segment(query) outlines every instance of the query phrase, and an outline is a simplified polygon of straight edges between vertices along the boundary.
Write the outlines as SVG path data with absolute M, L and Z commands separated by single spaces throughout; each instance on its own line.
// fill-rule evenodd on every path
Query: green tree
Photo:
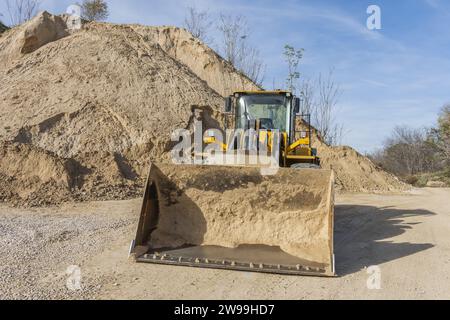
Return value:
M 442 109 L 438 120 L 439 126 L 437 130 L 437 143 L 438 147 L 442 153 L 445 161 L 446 161 L 447 165 L 450 165 L 450 105 L 445 105 Z
M 8 29 L 0 20 L 0 34 L 7 30 Z
M 7 29 L 6 25 L 3 24 L 1 20 L 0 21 L 0 34 L 7 30 Z M 0 17 L 1 17 L 3 16 L 0 12 Z
M 84 0 L 82 4 L 80 5 L 81 7 L 82 18 L 89 21 L 102 21 L 107 19 L 109 15 L 108 6 L 107 2 L 104 0 Z

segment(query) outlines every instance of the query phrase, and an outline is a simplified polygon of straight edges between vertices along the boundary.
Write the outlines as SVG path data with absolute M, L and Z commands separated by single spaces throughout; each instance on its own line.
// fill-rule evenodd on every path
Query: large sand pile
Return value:
M 151 45 L 129 27 L 94 23 L 88 25 L 82 30 L 64 38 L 50 43 L 29 54 L 18 53 L 0 71 L 5 80 L 0 90 L 1 100 L 0 117 L 5 126 L 0 128 L 0 140 L 17 139 L 21 142 L 39 141 L 40 147 L 70 156 L 81 151 L 120 151 L 137 144 L 151 143 L 154 156 L 158 157 L 166 148 L 173 128 L 187 128 L 191 114 L 191 105 L 211 106 L 212 111 L 220 109 L 223 103 L 222 97 L 216 93 L 186 67 L 170 57 L 157 45 Z M 19 29 L 0 41 L 1 55 L 16 47 L 18 43 L 7 41 L 11 37 L 18 37 Z M 40 20 L 37 16 L 30 24 Z
M 167 55 L 157 44 L 146 41 L 130 27 L 95 23 L 87 25 L 84 29 L 72 34 L 65 32 L 63 19 L 44 12 L 29 22 L 7 33 L 5 37 L 0 38 L 0 75 L 3 80 L 0 89 L 0 141 L 13 141 L 19 144 L 29 144 L 51 152 L 62 159 L 80 159 L 81 166 L 87 166 L 95 154 L 104 154 L 113 159 L 120 157 L 132 166 L 137 180 L 148 165 L 150 157 L 155 160 L 167 160 L 167 154 L 171 146 L 170 135 L 175 128 L 188 128 L 192 115 L 191 105 L 205 106 L 216 119 L 222 119 L 218 110 L 222 107 L 223 99 L 187 67 Z M 97 167 L 109 168 L 110 161 L 96 162 Z M 18 158 L 27 155 L 18 153 L 14 156 Z M 42 198 L 47 199 L 46 194 L 42 192 Z M 123 194 L 130 193 L 124 189 Z
M 0 89 L 0 144 L 13 141 L 16 152 L 8 151 L 8 162 L 22 163 L 24 167 L 20 176 L 18 169 L 11 171 L 4 159 L 0 173 L 9 179 L 2 182 L 2 190 L 8 190 L 8 183 L 15 184 L 10 193 L 2 193 L 4 201 L 13 197 L 17 203 L 55 202 L 71 199 L 102 198 L 121 198 L 139 194 L 150 160 L 167 162 L 172 145 L 170 135 L 175 129 L 191 127 L 193 119 L 192 105 L 201 106 L 212 126 L 221 127 L 223 123 L 223 97 L 235 90 L 258 88 L 254 84 L 211 50 L 184 30 L 176 28 L 115 25 L 103 23 L 89 23 L 81 30 L 71 33 L 66 30 L 65 19 L 44 12 L 25 24 L 10 30 L 0 37 L 0 75 L 2 82 Z M 347 190 L 370 190 L 372 180 L 378 185 L 381 178 L 373 180 L 370 173 L 355 168 L 348 177 L 339 171 L 340 166 L 334 166 L 338 179 Z M 51 170 L 34 176 L 29 154 L 43 154 L 36 157 L 45 164 L 50 163 Z M 347 181 L 357 181 L 362 173 L 366 178 L 359 188 L 355 182 L 347 189 Z M 33 179 L 33 185 L 20 190 L 20 182 Z M 40 188 L 38 184 L 57 186 L 64 192 L 55 193 L 56 188 Z M 341 161 L 340 157 L 329 156 L 330 161 Z M 67 171 L 67 164 L 74 164 L 76 169 Z M 10 151 L 11 143 L 2 147 Z

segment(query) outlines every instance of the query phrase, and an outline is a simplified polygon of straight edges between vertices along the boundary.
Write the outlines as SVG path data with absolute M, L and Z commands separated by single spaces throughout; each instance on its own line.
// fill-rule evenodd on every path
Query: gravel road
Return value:
M 128 248 L 137 220 L 135 213 L 140 200 L 109 202 L 95 202 L 79 204 L 68 204 L 58 208 L 18 209 L 0 204 L 0 299 L 7 299 L 252 299 L 450 299 L 450 208 L 448 204 L 450 189 L 421 189 L 407 195 L 380 195 L 350 194 L 338 196 L 336 211 L 336 233 L 335 240 L 338 277 L 334 279 L 285 276 L 136 264 L 127 259 Z M 78 270 L 80 274 L 80 290 L 76 287 Z

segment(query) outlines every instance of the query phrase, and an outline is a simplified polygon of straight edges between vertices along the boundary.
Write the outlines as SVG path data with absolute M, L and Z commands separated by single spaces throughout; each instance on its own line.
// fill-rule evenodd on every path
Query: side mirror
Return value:
M 232 106 L 233 102 L 231 97 L 227 97 L 229 98 L 226 98 L 225 105 L 225 113 L 231 113 L 232 111 Z
M 293 102 L 294 108 L 294 114 L 296 115 L 300 113 L 300 106 L 301 102 L 300 98 L 296 97 L 295 97 Z

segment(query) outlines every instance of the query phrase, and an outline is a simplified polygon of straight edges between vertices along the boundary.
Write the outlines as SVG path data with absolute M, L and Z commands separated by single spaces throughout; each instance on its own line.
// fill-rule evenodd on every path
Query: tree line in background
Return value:
M 419 129 L 406 126 L 400 126 L 395 128 L 390 137 L 385 141 L 382 149 L 377 151 L 370 155 L 373 161 L 386 170 L 400 177 L 407 182 L 419 186 L 425 186 L 430 182 L 438 181 L 450 186 L 450 105 L 446 105 L 442 109 L 439 115 L 438 124 L 433 128 L 423 128 Z

